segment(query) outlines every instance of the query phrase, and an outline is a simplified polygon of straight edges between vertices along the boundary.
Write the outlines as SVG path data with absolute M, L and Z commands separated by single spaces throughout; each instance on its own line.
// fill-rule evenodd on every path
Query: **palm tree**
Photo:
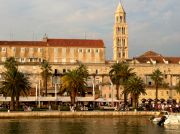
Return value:
M 48 79 L 49 81 L 51 74 L 52 76 L 51 70 L 52 72 L 52 69 L 49 63 L 45 60 L 44 60 L 41 65 L 41 70 L 42 70 L 41 74 L 43 81 L 43 85 L 45 90 L 45 94 L 47 97 L 47 90 L 48 86 L 47 88 L 48 84 Z
M 117 100 L 121 99 L 119 97 L 119 88 L 122 83 L 121 75 L 122 63 L 116 63 L 112 65 L 111 68 L 110 72 L 109 73 L 110 78 L 112 82 L 112 83 L 116 85 L 117 99 Z
M 19 99 L 20 95 L 27 96 L 28 96 L 29 91 L 31 88 L 30 84 L 31 86 L 31 84 L 29 80 L 29 77 L 21 72 L 18 72 L 17 77 L 16 86 L 18 90 L 16 96 L 16 110 L 20 109 L 19 108 Z
M 123 85 L 124 86 L 129 78 L 132 76 L 136 75 L 135 74 L 133 71 L 132 73 L 133 69 L 134 68 L 129 68 L 129 66 L 127 64 L 123 63 L 116 63 L 110 68 L 112 68 L 109 73 L 110 78 L 112 82 L 112 83 L 116 85 L 117 97 L 118 101 L 120 99 L 119 96 L 119 89 L 120 85 Z M 125 106 L 127 101 L 127 96 L 125 91 L 124 94 L 124 100 Z
M 154 70 L 151 76 L 151 78 L 154 82 L 156 91 L 155 103 L 156 109 L 157 107 L 158 93 L 158 89 L 159 87 L 163 82 L 163 74 L 159 69 L 155 69 L 157 70 Z
M 131 72 L 133 71 L 133 68 L 129 68 L 129 65 L 125 64 L 123 64 L 121 74 L 122 79 L 122 83 L 124 88 L 125 89 L 125 87 L 129 78 L 135 76 L 136 75 L 135 72 Z M 127 104 L 127 97 L 128 93 L 126 93 L 126 90 L 123 91 L 124 97 L 124 108 Z
M 18 67 L 17 63 L 13 57 L 11 57 L 7 59 L 4 65 L 6 69 L 6 71 L 2 73 L 3 79 L 4 80 L 0 82 L 0 87 L 1 93 L 2 91 L 4 95 L 9 96 L 11 97 L 10 110 L 14 110 L 15 108 L 15 96 L 16 98 L 16 110 L 18 110 L 19 106 L 19 96 L 22 95 L 26 95 L 30 88 L 30 83 L 27 76 L 26 76 L 22 73 L 18 71 Z
M 175 87 L 177 93 L 180 94 L 180 80 L 179 80 Z
M 86 79 L 89 77 L 89 73 L 87 69 L 87 68 L 88 67 L 83 64 L 79 64 L 79 67 L 77 69 L 77 73 L 82 77 Z
M 129 78 L 126 85 L 125 86 L 125 90 L 122 92 L 126 92 L 127 94 L 131 94 L 131 95 L 133 99 L 133 107 L 136 109 L 138 105 L 138 101 L 139 97 L 141 94 L 145 95 L 146 93 L 144 83 L 142 79 L 139 77 L 136 76 Z
M 62 75 L 61 82 L 61 91 L 62 93 L 67 92 L 69 95 L 70 93 L 71 100 L 71 104 L 74 105 L 75 103 L 75 99 L 79 91 L 80 93 L 84 91 L 87 86 L 86 80 L 88 75 L 88 72 L 84 66 L 82 70 L 81 65 L 79 68 L 72 70 L 68 70 L 68 71 L 63 77 Z
M 17 69 L 18 65 L 18 64 L 14 57 L 11 57 L 7 58 L 4 64 L 4 66 L 7 70 L 16 69 Z

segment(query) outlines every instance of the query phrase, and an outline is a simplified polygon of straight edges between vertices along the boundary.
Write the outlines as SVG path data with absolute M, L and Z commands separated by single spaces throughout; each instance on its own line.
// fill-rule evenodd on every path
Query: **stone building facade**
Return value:
M 46 37 L 41 41 L 0 41 L 0 61 L 3 62 L 7 59 L 6 58 L 11 56 L 15 57 L 18 62 L 24 63 L 29 62 L 27 63 L 34 62 L 42 62 L 44 59 L 51 63 L 76 63 L 77 61 L 85 63 L 104 63 L 105 61 L 105 49 L 104 44 L 102 40 L 92 40 L 72 39 L 50 39 Z
M 125 61 L 132 69 L 133 67 L 135 73 L 143 79 L 146 85 L 147 95 L 143 96 L 139 96 L 141 100 L 143 98 L 148 99 L 150 98 L 155 99 L 155 90 L 153 82 L 150 78 L 150 74 L 156 69 L 159 68 L 161 72 L 163 72 L 165 81 L 169 85 L 165 88 L 159 88 L 159 98 L 169 99 L 170 98 L 180 101 L 180 95 L 176 92 L 174 88 L 179 81 L 180 73 L 180 57 L 165 57 L 155 52 L 149 51 L 138 57 L 134 57 L 133 59 L 128 59 L 128 32 L 126 18 L 126 14 L 121 4 L 119 4 L 117 10 L 115 14 L 114 39 L 113 51 L 114 59 L 113 61 L 106 61 L 105 56 L 105 46 L 102 40 L 94 40 L 72 39 L 49 39 L 48 37 L 44 37 L 42 41 L 0 41 L 0 75 L 4 70 L 3 64 L 7 57 L 14 56 L 19 63 L 19 70 L 29 75 L 33 91 L 37 86 L 41 88 L 41 92 L 43 92 L 42 87 L 42 79 L 40 75 L 41 70 L 40 65 L 43 60 L 47 60 L 51 64 L 53 72 L 56 70 L 60 73 L 64 73 L 65 71 L 70 70 L 77 67 L 79 62 L 84 63 L 87 67 L 90 74 L 91 75 L 88 81 L 88 85 L 91 91 L 86 95 L 92 95 L 93 85 L 94 83 L 95 87 L 95 98 L 101 97 L 107 100 L 112 101 L 116 101 L 116 90 L 115 85 L 113 85 L 108 75 L 112 65 L 118 61 Z M 47 86 L 49 90 L 54 90 L 53 77 Z M 120 92 L 119 96 L 123 100 L 122 92 Z M 0 79 L 2 79 L 1 74 Z

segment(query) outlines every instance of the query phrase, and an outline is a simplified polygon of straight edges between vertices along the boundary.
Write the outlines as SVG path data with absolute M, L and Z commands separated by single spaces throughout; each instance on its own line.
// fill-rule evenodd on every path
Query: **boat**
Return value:
M 150 120 L 155 123 L 159 122 L 164 115 L 167 119 L 169 116 L 169 112 L 167 111 L 162 111 L 160 112 L 159 112 L 154 116 L 151 117 Z
M 180 115 L 174 114 L 170 115 L 168 111 L 161 111 L 158 115 L 151 117 L 152 122 L 160 126 L 165 125 L 176 125 L 174 124 L 180 125 Z
M 179 124 L 180 126 L 180 115 L 169 115 L 167 119 L 165 120 L 164 125 L 172 125 Z

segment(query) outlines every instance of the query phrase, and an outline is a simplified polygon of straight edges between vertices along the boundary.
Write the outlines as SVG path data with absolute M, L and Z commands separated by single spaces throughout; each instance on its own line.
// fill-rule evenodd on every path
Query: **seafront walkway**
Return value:
M 157 112 L 153 111 L 125 111 L 121 112 L 117 111 L 81 111 L 74 112 L 68 111 L 32 111 L 28 112 L 0 112 L 0 119 L 7 118 L 70 118 L 75 117 L 73 118 L 85 117 L 89 118 L 94 117 L 112 117 L 129 116 L 151 116 L 157 114 Z

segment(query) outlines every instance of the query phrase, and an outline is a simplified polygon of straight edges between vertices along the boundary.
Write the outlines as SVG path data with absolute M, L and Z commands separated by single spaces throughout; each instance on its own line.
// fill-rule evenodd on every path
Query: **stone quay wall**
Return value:
M 71 112 L 53 111 L 44 111 L 42 112 L 0 112 L 0 119 L 15 118 L 75 118 L 88 117 L 86 118 L 100 117 L 104 118 L 105 117 L 113 117 L 130 116 L 151 116 L 157 114 L 157 112 L 153 112 L 145 111 L 139 112 L 131 111 L 125 112 L 107 111 L 106 112 L 100 111 L 93 111 L 85 112 L 87 111 L 79 112 Z

